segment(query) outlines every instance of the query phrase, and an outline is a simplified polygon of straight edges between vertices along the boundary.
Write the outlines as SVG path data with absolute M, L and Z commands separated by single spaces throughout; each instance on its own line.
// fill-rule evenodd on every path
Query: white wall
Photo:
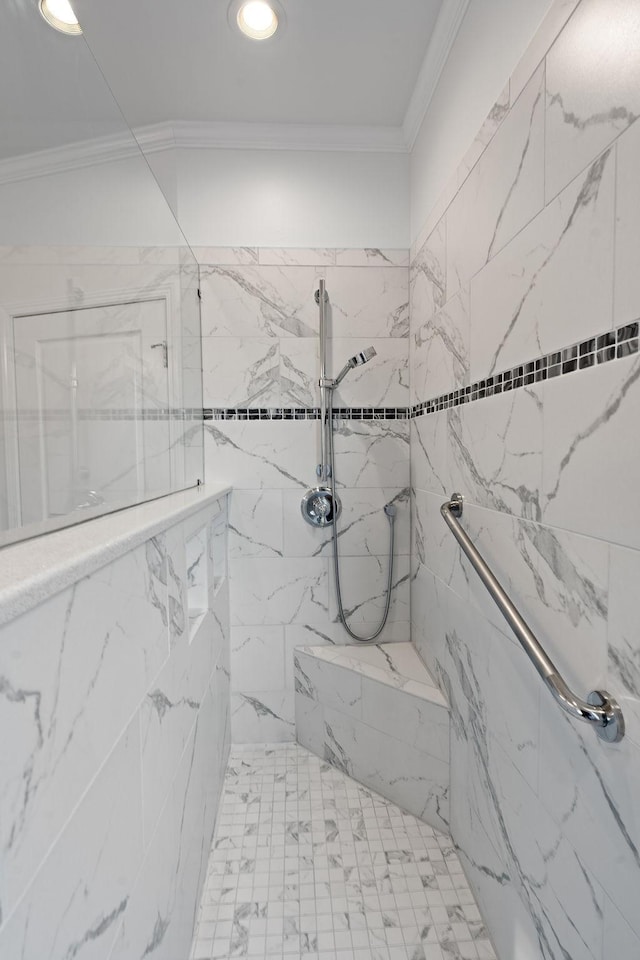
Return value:
M 472 142 L 479 128 L 497 99 L 551 4 L 549 0 L 471 0 L 469 7 L 412 150 L 410 168 L 411 210 L 411 241 L 414 241 L 450 176 Z
M 257 150 L 180 150 L 177 157 L 178 183 L 178 215 L 181 226 L 190 244 L 200 246 L 351 247 L 407 248 L 409 244 L 409 159 L 407 154 Z M 162 169 L 152 158 L 157 175 L 164 180 L 168 168 Z

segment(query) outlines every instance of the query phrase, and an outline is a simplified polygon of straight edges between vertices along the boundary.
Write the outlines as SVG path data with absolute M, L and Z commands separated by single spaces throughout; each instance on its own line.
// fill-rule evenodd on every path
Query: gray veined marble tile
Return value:
M 512 103 L 516 100 L 533 73 L 540 63 L 580 1 L 581 0 L 554 0 L 541 24 L 511 76 L 510 81 L 510 97 Z
M 252 693 L 256 691 L 273 690 L 283 690 L 285 685 L 284 668 L 284 627 L 262 625 L 257 627 L 248 627 L 234 626 L 231 631 L 231 689 L 235 692 Z
M 448 477 L 447 459 L 449 442 L 448 438 L 449 422 L 449 411 L 441 411 L 435 414 L 415 418 L 410 425 L 411 449 L 411 488 L 427 490 L 433 493 L 442 494 L 443 498 L 450 495 L 452 490 Z
M 384 610 L 388 572 L 388 559 L 386 554 L 380 557 L 340 557 L 341 586 L 345 615 L 353 628 L 360 632 L 362 622 L 378 622 Z M 408 556 L 402 555 L 395 558 L 394 562 L 392 596 L 388 621 L 409 621 L 410 562 Z M 330 616 L 334 621 L 338 619 L 334 582 L 332 573 L 329 583 Z M 324 560 L 328 568 L 332 570 L 332 560 Z M 386 637 L 382 634 L 381 641 L 385 641 Z
M 314 249 L 304 248 L 260 248 L 258 252 L 260 265 L 293 266 L 308 266 L 321 267 L 335 264 L 336 258 L 336 250 L 319 248 Z
M 317 338 L 290 338 L 280 340 L 280 378 L 281 402 L 283 406 L 311 407 L 318 406 L 320 402 L 318 385 L 319 373 L 319 343 Z
M 636 123 L 618 139 L 616 146 L 616 209 L 614 275 L 614 326 L 634 321 L 640 316 L 640 273 L 637 268 L 637 251 L 640 244 L 640 184 L 636 173 L 640 164 L 640 124 Z
M 441 309 L 412 331 L 411 356 L 411 378 L 412 402 L 422 402 L 434 396 L 460 388 L 469 382 L 469 351 L 470 329 L 468 299 L 466 292 L 460 291 Z
M 235 626 L 244 625 L 310 623 L 322 624 L 326 621 L 328 608 L 327 569 L 325 558 L 271 559 L 238 559 L 233 562 L 231 572 L 232 622 Z
M 475 277 L 471 286 L 471 381 L 479 379 L 606 330 L 612 322 L 614 203 L 614 157 L 607 152 L 573 182 Z
M 546 143 L 545 188 L 547 202 L 640 116 L 640 68 L 637 51 L 640 40 L 640 13 L 635 3 L 624 0 L 583 0 L 550 50 L 546 62 Z
M 491 109 L 474 140 L 458 167 L 457 173 L 460 187 L 488 145 L 508 113 L 512 102 L 509 83 L 507 83 Z
M 318 456 L 316 423 L 307 421 L 212 421 L 205 424 L 205 465 L 207 476 L 222 477 L 236 488 L 256 490 L 264 487 L 274 489 L 307 488 L 313 479 Z M 367 424 L 363 424 L 362 434 L 366 432 Z
M 326 283 L 330 306 L 329 317 L 329 330 L 332 337 L 345 336 L 363 338 L 407 337 L 409 332 L 408 285 L 408 271 L 390 267 L 371 269 L 360 267 L 333 267 L 326 270 Z
M 338 420 L 335 435 L 336 478 L 339 487 L 407 487 L 409 480 L 409 421 L 370 421 Z
M 411 333 L 415 333 L 415 328 L 430 318 L 446 301 L 446 221 L 444 217 L 423 243 L 412 262 L 410 273 Z
M 503 121 L 494 137 L 453 201 L 446 214 L 447 246 L 446 286 L 448 299 L 461 288 L 468 288 L 471 279 L 544 205 L 543 167 L 544 129 L 543 70 L 539 69 L 531 79 L 522 95 Z M 468 229 L 471 221 L 475 229 Z
M 317 269 L 312 267 L 278 267 L 274 266 L 240 267 L 208 267 L 202 274 L 202 331 L 204 336 L 226 337 L 230 336 L 253 337 L 315 337 L 318 333 L 318 313 L 314 298 Z
M 608 674 L 606 687 L 619 701 L 625 717 L 625 736 L 633 740 L 640 746 L 640 639 L 637 614 L 637 588 L 640 581 L 640 552 L 612 546 L 610 550 L 608 641 Z
M 282 505 L 283 491 L 263 488 L 259 490 L 234 490 L 231 496 L 229 523 L 229 556 L 232 560 L 244 557 L 280 557 L 285 555 L 283 542 Z M 300 493 L 296 490 L 291 495 L 297 503 L 300 498 Z M 302 518 L 298 510 L 298 518 L 302 524 Z
M 203 395 L 204 406 L 231 407 L 264 407 L 281 405 L 280 374 L 280 352 L 279 341 L 273 338 L 245 337 L 203 337 L 202 344 Z
M 408 266 L 409 257 L 407 249 L 356 248 L 350 249 L 336 249 L 336 266 L 365 266 L 382 267 L 391 266 L 404 267 Z
M 347 338 L 340 336 L 331 338 L 328 353 L 329 370 L 336 376 L 348 359 L 370 345 L 376 350 L 376 356 L 369 362 L 352 369 L 340 386 L 334 392 L 334 406 L 404 407 L 409 405 L 409 344 L 406 338 L 380 338 L 368 337 L 365 343 L 362 338 Z
M 255 743 L 264 739 L 268 742 L 280 742 L 295 739 L 294 700 L 292 691 L 281 691 L 260 691 L 249 694 L 236 693 L 232 695 L 232 702 L 231 706 L 233 738 L 235 743 Z

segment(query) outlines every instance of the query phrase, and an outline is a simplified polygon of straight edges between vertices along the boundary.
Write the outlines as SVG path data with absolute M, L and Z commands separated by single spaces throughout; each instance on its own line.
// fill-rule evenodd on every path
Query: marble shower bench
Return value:
M 296 732 L 298 742 L 347 774 L 441 831 L 449 832 L 449 712 L 447 702 L 411 643 L 399 642 L 376 645 L 297 647 L 294 653 Z

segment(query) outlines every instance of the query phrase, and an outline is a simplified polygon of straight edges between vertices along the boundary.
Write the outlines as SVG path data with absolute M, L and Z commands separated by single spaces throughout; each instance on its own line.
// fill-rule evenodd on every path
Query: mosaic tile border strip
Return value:
M 319 407 L 302 408 L 294 407 L 286 408 L 205 408 L 203 412 L 205 421 L 210 420 L 320 420 L 321 415 Z M 408 407 L 342 407 L 333 409 L 333 419 L 366 420 L 388 420 L 409 419 L 412 410 Z
M 574 344 L 559 351 L 555 351 L 432 399 L 415 405 L 411 410 L 411 419 L 520 388 L 549 379 L 565 375 L 637 353 L 639 348 L 639 320 Z

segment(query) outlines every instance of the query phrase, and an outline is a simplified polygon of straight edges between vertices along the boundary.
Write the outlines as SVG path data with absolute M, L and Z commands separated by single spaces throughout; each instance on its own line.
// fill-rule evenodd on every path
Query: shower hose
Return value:
M 334 431 L 332 401 L 332 391 L 328 389 L 329 450 L 331 502 L 334 506 L 334 514 L 332 528 L 334 576 L 336 596 L 339 618 L 348 635 L 354 640 L 363 643 L 375 641 L 381 634 L 387 621 L 390 608 L 393 576 L 396 507 L 392 502 L 385 504 L 384 511 L 389 523 L 389 542 L 388 573 L 385 598 L 385 608 L 381 619 L 375 632 L 368 636 L 360 636 L 353 631 L 348 624 L 343 604 L 340 579 L 337 512 L 335 508 L 336 498 L 335 493 L 336 477 L 334 451 Z

